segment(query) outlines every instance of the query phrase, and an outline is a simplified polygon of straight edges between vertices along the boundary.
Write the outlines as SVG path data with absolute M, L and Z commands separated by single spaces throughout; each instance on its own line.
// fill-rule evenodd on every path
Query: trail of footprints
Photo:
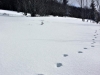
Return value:
M 92 40 L 91 47 L 95 47 L 96 39 L 98 36 L 99 35 L 97 30 L 95 30 L 95 34 L 93 35 L 94 37 Z M 62 63 L 58 63 L 57 62 L 56 67 L 58 67 L 58 68 L 63 66 L 63 64 Z M 67 57 L 69 55 L 67 54 L 63 54 L 64 57 Z M 78 51 L 78 53 L 83 53 L 83 51 Z M 85 47 L 83 49 L 85 50 L 89 48 Z M 99 30 L 100 30 L 100 29 L 99 28 Z
M 91 47 L 95 47 L 96 39 L 98 36 L 99 35 L 97 30 L 96 29 L 93 36 L 95 37 L 92 39 Z M 63 63 L 59 63 L 61 62 L 57 63 L 56 64 L 57 69 L 58 68 L 63 66 Z M 63 54 L 63 57 L 68 57 L 70 55 L 66 54 Z M 41 20 L 41 24 L 39 25 L 44 25 L 44 20 Z M 78 53 L 83 53 L 83 51 L 78 51 Z M 85 50 L 89 48 L 85 47 L 83 49 Z M 36 74 L 39 75 L 45 75 L 43 74 Z M 29 25 L 31 25 L 30 23 Z M 99 30 L 100 32 L 100 29 Z
M 95 47 L 96 39 L 98 36 L 99 35 L 97 30 L 95 30 L 95 34 L 93 35 L 94 37 L 92 40 L 91 47 Z M 63 66 L 63 63 L 59 62 L 57 64 L 56 62 L 56 67 L 59 68 Z M 68 57 L 68 54 L 63 54 L 63 57 Z M 40 25 L 44 25 L 44 22 L 42 20 Z M 83 51 L 78 51 L 78 53 L 83 53 Z M 89 48 L 85 47 L 83 49 L 85 50 Z M 40 75 L 45 75 L 43 74 L 37 74 Z M 100 29 L 99 28 L 99 30 L 100 30 Z

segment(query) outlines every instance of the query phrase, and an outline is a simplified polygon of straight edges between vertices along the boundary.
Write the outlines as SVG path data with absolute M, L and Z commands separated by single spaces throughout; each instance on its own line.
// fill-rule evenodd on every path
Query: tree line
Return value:
M 51 15 L 56 16 L 67 16 L 71 17 L 82 18 L 83 22 L 85 18 L 86 19 L 90 19 L 95 21 L 98 22 L 100 21 L 100 13 L 96 10 L 96 6 L 100 7 L 98 0 L 91 0 L 90 8 L 88 8 L 88 5 L 87 0 L 77 0 L 80 5 L 80 7 L 76 7 L 69 5 L 68 6 L 68 1 L 70 0 L 62 0 L 62 3 L 58 2 L 58 0 L 0 0 L 0 9 L 11 10 L 19 12 L 24 12 L 24 13 L 26 16 L 28 12 L 29 14 L 30 12 L 31 16 L 36 16 L 34 15 L 39 14 L 41 16 Z M 84 1 L 86 1 L 85 7 L 84 5 Z M 94 1 L 98 2 L 97 3 L 96 5 Z
M 59 15 L 64 16 L 66 14 L 64 5 L 60 3 L 56 0 L 0 0 L 0 9 L 13 10 L 13 11 L 24 12 L 26 16 L 28 12 L 29 14 L 30 12 L 31 16 L 35 16 L 35 14 L 38 14 L 42 16 L 45 15 Z M 65 0 L 64 0 L 65 2 L 67 1 Z

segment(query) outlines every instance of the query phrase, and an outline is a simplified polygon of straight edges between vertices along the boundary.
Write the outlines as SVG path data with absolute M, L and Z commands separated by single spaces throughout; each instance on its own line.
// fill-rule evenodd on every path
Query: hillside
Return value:
M 99 68 L 100 62 L 100 58 L 99 60 L 100 54 L 100 25 L 99 25 L 92 23 L 83 22 L 79 19 L 75 18 L 63 17 L 32 17 L 22 17 L 20 16 L 14 17 L 0 16 L 0 75 L 99 75 L 100 73 L 100 66 Z

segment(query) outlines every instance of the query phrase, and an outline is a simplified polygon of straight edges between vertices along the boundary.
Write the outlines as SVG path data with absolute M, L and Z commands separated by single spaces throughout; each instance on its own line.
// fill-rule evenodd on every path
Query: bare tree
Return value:
M 100 7 L 99 9 L 100 5 L 100 0 L 95 0 L 95 21 L 98 23 L 100 19 L 99 20 L 100 14 L 100 10 L 99 12 Z
M 95 0 L 96 8 L 98 10 L 99 10 L 100 4 L 100 0 Z

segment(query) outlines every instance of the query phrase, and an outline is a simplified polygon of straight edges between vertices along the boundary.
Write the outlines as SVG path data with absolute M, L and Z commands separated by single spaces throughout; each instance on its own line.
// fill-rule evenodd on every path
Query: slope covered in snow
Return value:
M 32 18 L 28 17 L 6 17 L 0 16 L 0 75 L 99 75 L 100 73 L 100 58 L 99 60 L 100 54 L 100 25 L 99 25 L 92 23 L 83 22 L 79 19 L 74 18 L 74 19 L 66 17 L 67 18 L 53 17 L 37 17 Z
M 16 17 L 20 16 L 18 17 L 22 16 L 21 17 L 25 15 L 21 12 L 19 12 L 19 13 L 14 11 L 2 10 L 0 8 L 0 16 L 7 16 L 12 17 Z M 29 14 L 26 16 L 30 16 L 30 14 Z

